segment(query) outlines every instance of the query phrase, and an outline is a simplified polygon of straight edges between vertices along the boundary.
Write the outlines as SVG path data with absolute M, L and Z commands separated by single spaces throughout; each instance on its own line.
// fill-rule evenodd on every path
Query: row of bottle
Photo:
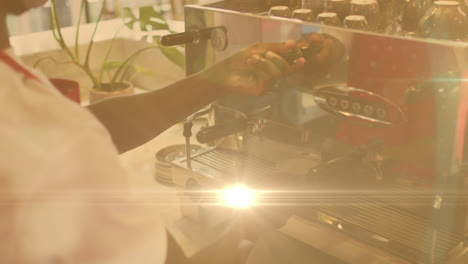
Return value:
M 383 33 L 453 40 L 465 40 L 468 34 L 468 20 L 465 11 L 468 12 L 468 6 L 464 0 L 454 1 L 409 0 L 264 0 L 263 4 L 270 9 L 269 15 L 291 18 L 357 29 L 374 31 Z
M 311 9 L 306 9 L 302 8 L 291 11 L 288 6 L 273 6 L 269 12 L 269 16 L 281 17 L 288 18 L 298 19 L 303 21 L 314 22 L 335 26 L 343 26 L 346 28 L 361 30 L 369 30 L 369 25 L 365 16 L 359 15 L 351 15 L 347 16 L 342 20 L 338 14 L 334 12 L 323 12 L 316 15 L 314 13 Z

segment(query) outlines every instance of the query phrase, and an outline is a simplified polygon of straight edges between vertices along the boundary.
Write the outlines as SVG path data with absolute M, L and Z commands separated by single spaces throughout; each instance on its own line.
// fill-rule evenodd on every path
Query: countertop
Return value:
M 155 155 L 158 150 L 173 144 L 182 144 L 185 142 L 182 134 L 182 124 L 177 124 L 149 142 L 135 149 L 125 153 L 120 156 L 122 162 L 124 166 L 128 171 L 129 181 L 133 189 L 137 191 L 148 191 L 159 195 L 151 195 L 152 202 L 160 206 L 159 212 L 163 221 L 167 227 L 171 225 L 177 220 L 181 218 L 178 200 L 175 187 L 169 187 L 161 184 L 155 180 Z
M 176 124 L 154 139 L 138 148 L 123 154 L 120 157 L 122 162 L 128 173 L 129 181 L 133 190 L 139 192 L 151 195 L 145 196 L 145 202 L 155 205 L 158 209 L 154 212 L 158 214 L 166 228 L 172 235 L 187 256 L 191 257 L 214 244 L 222 238 L 229 240 L 235 238 L 230 235 L 226 237 L 224 234 L 231 229 L 228 227 L 230 224 L 225 214 L 220 215 L 214 210 L 210 218 L 203 221 L 194 221 L 191 218 L 183 217 L 180 211 L 180 201 L 178 197 L 176 187 L 168 187 L 158 182 L 155 178 L 155 154 L 161 149 L 173 144 L 184 144 L 186 139 L 182 136 L 183 124 Z M 224 250 L 224 244 L 215 246 L 222 251 L 231 252 L 236 247 L 230 247 Z M 194 132 L 200 126 L 194 125 Z M 219 232 L 220 228 L 225 232 Z

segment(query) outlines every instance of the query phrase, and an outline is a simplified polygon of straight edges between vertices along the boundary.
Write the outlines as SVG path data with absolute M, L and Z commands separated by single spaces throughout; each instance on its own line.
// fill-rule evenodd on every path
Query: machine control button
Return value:
M 338 99 L 336 97 L 332 96 L 330 96 L 327 101 L 328 101 L 329 106 L 333 108 L 336 108 L 338 104 Z
M 340 105 L 343 110 L 347 110 L 349 109 L 351 104 L 349 100 L 350 99 L 343 98 L 342 100 L 341 98 Z
M 375 110 L 374 106 L 370 105 L 365 105 L 363 109 L 364 114 L 370 117 L 371 116 L 374 114 Z
M 387 110 L 381 107 L 380 107 L 376 109 L 376 114 L 378 118 L 383 120 L 386 119 L 387 115 Z
M 354 113 L 360 113 L 362 108 L 361 103 L 359 102 L 353 102 L 351 105 L 351 109 L 352 109 Z
M 369 91 L 349 86 L 332 85 L 330 86 L 315 87 L 313 91 L 313 97 L 318 106 L 327 112 L 346 119 L 352 119 L 352 123 L 361 124 L 366 126 L 379 127 L 393 127 L 408 121 L 406 115 L 399 106 L 387 98 Z

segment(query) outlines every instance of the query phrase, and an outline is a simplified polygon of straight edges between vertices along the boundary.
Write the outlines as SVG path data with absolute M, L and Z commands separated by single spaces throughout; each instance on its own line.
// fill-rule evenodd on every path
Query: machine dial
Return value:
M 228 45 L 228 40 L 227 31 L 225 27 L 217 27 L 212 29 L 211 34 L 211 38 L 210 36 L 212 46 L 216 51 L 221 52 L 227 49 Z

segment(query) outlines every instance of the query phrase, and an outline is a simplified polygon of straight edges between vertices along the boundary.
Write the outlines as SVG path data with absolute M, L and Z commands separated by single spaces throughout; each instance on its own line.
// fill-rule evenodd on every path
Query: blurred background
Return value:
M 107 0 L 105 12 L 103 18 L 105 20 L 111 19 L 119 16 L 119 10 L 124 7 L 128 7 L 133 9 L 137 9 L 142 6 L 154 6 L 156 10 L 162 13 L 166 19 L 170 19 L 183 20 L 183 5 L 203 2 L 207 0 Z M 32 10 L 18 17 L 10 16 L 8 20 L 9 31 L 12 36 L 22 35 L 30 33 L 43 31 L 51 29 L 50 18 L 50 2 L 40 8 Z M 73 26 L 78 20 L 81 0 L 57 0 L 57 7 L 58 15 L 63 27 Z M 101 7 L 104 0 L 87 0 L 82 20 L 91 23 L 96 21 Z

